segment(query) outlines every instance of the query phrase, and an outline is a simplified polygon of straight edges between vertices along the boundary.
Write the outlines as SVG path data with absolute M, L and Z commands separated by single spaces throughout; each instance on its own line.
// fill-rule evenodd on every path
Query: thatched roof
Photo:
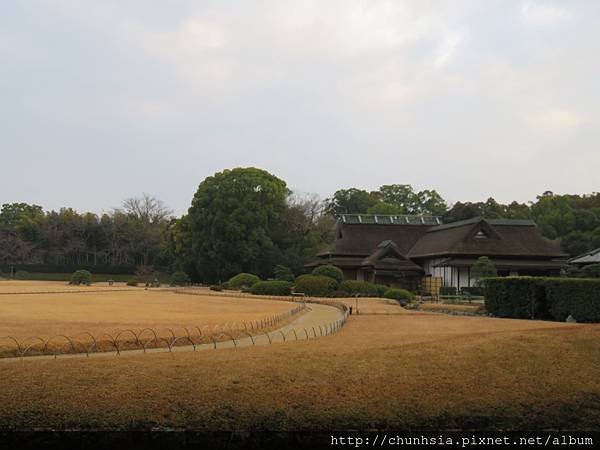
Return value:
M 460 255 L 482 255 L 491 256 L 539 258 L 563 258 L 567 256 L 561 249 L 558 241 L 550 240 L 542 236 L 534 221 L 525 220 L 516 220 L 475 218 L 468 220 L 451 223 L 430 228 L 415 244 L 408 253 L 409 259 L 418 258 Z
M 343 223 L 340 221 L 337 225 L 335 240 L 329 249 L 318 254 L 319 257 L 338 256 L 359 256 L 366 257 L 370 255 L 374 252 L 378 245 L 384 241 L 392 241 L 397 247 L 400 253 L 405 256 L 418 240 L 427 232 L 431 225 L 417 224 L 355 224 Z
M 574 264 L 591 264 L 600 263 L 600 248 L 571 258 L 568 262 Z

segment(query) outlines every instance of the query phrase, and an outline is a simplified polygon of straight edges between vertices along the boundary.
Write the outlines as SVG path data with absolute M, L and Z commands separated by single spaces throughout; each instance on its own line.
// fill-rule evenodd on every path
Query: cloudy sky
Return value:
M 449 201 L 470 200 L 528 201 L 547 189 L 560 193 L 589 193 L 600 189 L 600 1 L 422 1 L 339 1 L 59 0 L 1 1 L 0 7 L 0 202 L 30 201 L 51 209 L 65 205 L 99 212 L 119 205 L 122 199 L 148 192 L 162 199 L 179 214 L 186 210 L 200 180 L 216 171 L 237 166 L 259 166 L 284 179 L 292 189 L 327 196 L 341 187 L 375 189 L 382 184 L 409 183 L 418 189 L 435 188 Z

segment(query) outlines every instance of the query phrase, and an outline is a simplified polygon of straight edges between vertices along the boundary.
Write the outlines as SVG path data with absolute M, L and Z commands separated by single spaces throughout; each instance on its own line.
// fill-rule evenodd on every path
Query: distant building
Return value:
M 600 248 L 574 257 L 567 261 L 571 264 L 580 267 L 592 264 L 600 264 Z
M 471 267 L 481 255 L 489 257 L 501 276 L 512 275 L 558 275 L 565 266 L 568 255 L 561 250 L 559 242 L 543 238 L 534 221 L 477 218 L 445 224 L 438 217 L 421 216 L 342 215 L 337 222 L 335 240 L 329 249 L 318 254 L 316 259 L 306 266 L 312 267 L 325 264 L 333 264 L 342 269 L 347 279 L 363 280 L 391 285 L 419 281 L 425 276 L 441 277 L 444 286 L 471 287 L 475 281 L 471 276 Z

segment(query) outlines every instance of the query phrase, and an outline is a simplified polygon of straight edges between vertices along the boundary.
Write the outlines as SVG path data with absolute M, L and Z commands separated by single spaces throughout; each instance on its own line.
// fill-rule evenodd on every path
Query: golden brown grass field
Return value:
M 0 390 L 2 394 L 0 425 L 16 428 L 115 428 L 178 427 L 202 430 L 312 430 L 393 428 L 472 429 L 600 429 L 600 325 L 570 324 L 550 322 L 450 316 L 420 312 L 403 314 L 351 316 L 341 332 L 322 338 L 246 348 L 73 359 L 0 361 Z M 193 305 L 198 299 L 182 295 L 180 301 Z M 218 299 L 225 305 L 230 300 Z
M 0 337 L 9 335 L 22 338 L 33 336 L 49 337 L 59 334 L 73 336 L 86 331 L 95 335 L 131 328 L 139 330 L 149 326 L 158 330 L 168 327 L 178 329 L 182 327 L 212 325 L 255 320 L 288 311 L 293 307 L 290 302 L 267 299 L 204 295 L 180 295 L 169 290 L 134 288 L 124 289 L 123 284 L 112 287 L 93 285 L 89 287 L 68 286 L 63 282 L 0 282 Z M 17 295 L 2 295 L 1 292 L 21 292 Z M 49 291 L 54 293 L 25 293 Z M 71 293 L 59 292 L 65 290 Z

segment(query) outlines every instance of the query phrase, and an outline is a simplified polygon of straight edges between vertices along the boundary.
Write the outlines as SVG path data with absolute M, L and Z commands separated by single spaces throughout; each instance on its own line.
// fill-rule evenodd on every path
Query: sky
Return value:
M 286 181 L 293 191 L 328 197 L 338 189 L 352 187 L 373 190 L 384 184 L 411 184 L 416 189 L 435 189 L 449 201 L 482 201 L 492 196 L 499 202 L 529 201 L 545 191 L 582 194 L 600 191 L 600 1 L 463 0 L 431 1 L 275 0 L 271 1 L 129 0 L 7 0 L 0 3 L 0 203 L 23 201 L 54 209 L 67 205 L 81 211 L 103 212 L 119 206 L 123 199 L 148 193 L 166 202 L 178 215 L 186 211 L 201 180 L 228 167 L 261 167 Z

